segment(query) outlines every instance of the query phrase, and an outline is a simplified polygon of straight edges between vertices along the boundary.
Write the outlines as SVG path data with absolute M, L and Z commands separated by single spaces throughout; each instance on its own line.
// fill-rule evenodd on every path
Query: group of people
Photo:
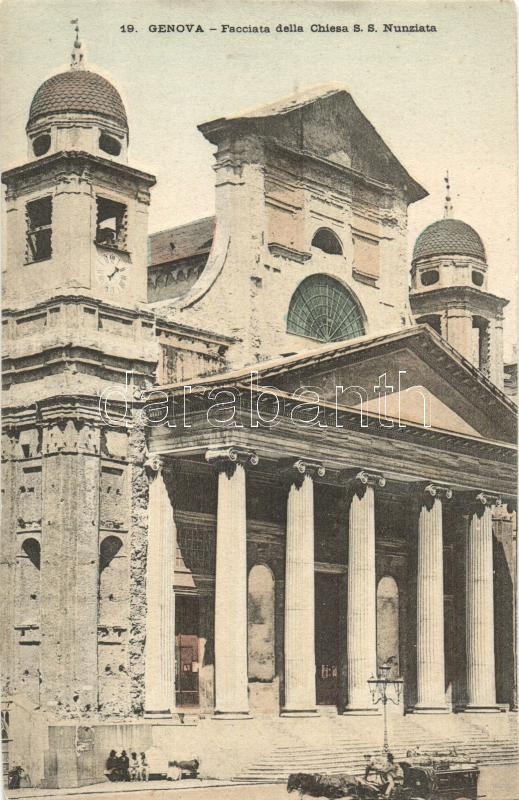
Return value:
M 22 766 L 18 765 L 8 771 L 8 789 L 31 788 L 31 783 L 30 778 L 28 774 Z
M 130 758 L 125 749 L 118 754 L 115 750 L 111 750 L 106 763 L 105 775 L 111 782 L 122 781 L 147 781 L 149 776 L 148 763 L 145 752 L 141 752 L 139 756 L 136 752 L 132 752 Z
M 380 786 L 382 791 L 388 798 L 394 794 L 395 786 L 403 782 L 403 772 L 399 764 L 395 761 L 392 752 L 387 752 L 385 756 L 385 760 L 379 760 L 370 754 L 365 755 L 366 762 L 364 777 L 366 781 L 376 783 Z

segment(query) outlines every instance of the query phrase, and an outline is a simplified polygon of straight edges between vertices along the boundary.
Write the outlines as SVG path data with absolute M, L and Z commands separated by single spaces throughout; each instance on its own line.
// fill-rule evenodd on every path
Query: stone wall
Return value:
M 214 331 L 235 335 L 241 340 L 229 349 L 230 360 L 234 365 L 250 363 L 287 352 L 296 352 L 315 346 L 315 341 L 286 333 L 286 322 L 290 299 L 304 277 L 318 273 L 332 276 L 349 288 L 363 310 L 366 332 L 372 335 L 392 331 L 410 322 L 406 260 L 407 202 L 402 189 L 353 174 L 340 160 L 334 165 L 315 157 L 307 150 L 297 152 L 281 143 L 274 144 L 250 134 L 227 139 L 222 135 L 216 158 L 216 228 L 211 253 L 201 277 L 170 311 L 171 317 L 189 325 L 209 327 Z M 316 232 L 324 228 L 334 232 L 342 246 L 342 255 L 329 255 L 311 244 Z M 323 153 L 339 134 L 333 122 L 325 131 L 322 120 L 310 123 L 318 130 Z M 362 157 L 360 153 L 349 152 L 350 163 Z

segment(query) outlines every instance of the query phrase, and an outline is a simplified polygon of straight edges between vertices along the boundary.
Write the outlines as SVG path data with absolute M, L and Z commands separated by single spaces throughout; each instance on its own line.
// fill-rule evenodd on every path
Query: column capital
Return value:
M 448 486 L 443 484 L 433 483 L 429 483 L 423 487 L 423 493 L 426 498 L 451 499 L 453 496 L 453 492 L 452 488 Z
M 158 454 L 152 454 L 148 453 L 147 457 L 144 463 L 144 467 L 149 478 L 157 477 L 158 473 L 162 471 L 164 467 L 164 458 Z
M 496 493 L 484 490 L 475 490 L 465 494 L 463 500 L 464 504 L 463 511 L 465 516 L 469 517 L 475 513 L 480 518 L 488 508 L 489 511 L 494 506 L 499 506 L 503 503 L 501 496 Z
M 302 457 L 295 460 L 287 459 L 282 464 L 282 470 L 283 474 L 289 477 L 296 476 L 296 477 L 301 476 L 301 477 L 308 476 L 312 478 L 319 477 L 324 477 L 326 470 L 321 461 Z
M 169 474 L 179 469 L 179 463 L 178 459 L 175 459 L 155 453 L 148 453 L 144 465 L 145 470 L 149 481 L 150 481 L 156 478 L 161 474 Z
M 474 502 L 483 506 L 498 506 L 502 504 L 502 499 L 500 495 L 482 490 L 477 493 L 474 498 Z
M 357 483 L 363 486 L 376 486 L 383 488 L 386 484 L 386 478 L 381 473 L 363 469 L 357 473 L 354 478 L 355 483 Z
M 232 445 L 227 447 L 208 449 L 205 454 L 205 460 L 209 463 L 223 468 L 227 466 L 238 464 L 256 466 L 259 461 L 259 457 L 254 451 Z
M 382 472 L 370 469 L 361 468 L 357 468 L 340 470 L 339 475 L 339 480 L 341 484 L 350 489 L 360 488 L 370 486 L 374 486 L 382 488 L 386 485 L 386 479 Z

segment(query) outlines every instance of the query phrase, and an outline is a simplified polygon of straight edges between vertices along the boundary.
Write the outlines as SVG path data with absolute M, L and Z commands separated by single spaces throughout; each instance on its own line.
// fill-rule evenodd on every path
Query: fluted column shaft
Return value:
M 215 715 L 221 717 L 247 717 L 249 713 L 248 689 L 247 626 L 247 541 L 246 518 L 246 476 L 245 463 L 257 463 L 257 456 L 231 448 L 227 451 L 206 454 L 207 461 L 215 461 L 218 471 L 218 490 L 217 511 L 214 639 L 215 653 Z
M 492 505 L 481 495 L 482 499 L 469 518 L 466 543 L 466 647 L 467 669 L 467 710 L 496 709 L 496 696 L 494 638 L 493 566 L 492 531 Z
M 176 530 L 172 507 L 164 480 L 162 464 L 159 459 L 152 459 L 148 464 L 151 475 L 149 489 L 147 563 L 146 568 L 146 591 L 147 599 L 146 622 L 145 675 L 145 715 L 153 717 L 170 717 L 175 709 L 175 602 L 173 585 L 174 577 L 174 563 L 176 544 Z
M 303 472 L 289 486 L 287 505 L 285 592 L 284 660 L 285 666 L 284 705 L 283 713 L 311 713 L 316 711 L 315 649 L 314 550 L 314 489 L 312 476 L 303 464 Z
M 347 602 L 346 656 L 347 664 L 347 702 L 346 711 L 372 711 L 373 707 L 367 681 L 371 677 L 377 675 L 376 648 L 376 580 L 375 557 L 375 500 L 374 485 L 385 486 L 385 480 L 380 476 L 375 476 L 359 473 L 352 498 L 349 512 Z
M 420 508 L 418 524 L 417 604 L 417 700 L 416 711 L 431 712 L 446 711 L 445 686 L 443 554 L 442 496 L 452 497 L 452 490 L 441 490 L 437 487 L 429 486 L 426 490 L 426 498 Z

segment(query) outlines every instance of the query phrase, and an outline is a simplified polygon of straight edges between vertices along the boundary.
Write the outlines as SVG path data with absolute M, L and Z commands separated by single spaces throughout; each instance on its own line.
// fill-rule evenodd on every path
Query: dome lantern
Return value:
M 444 181 L 446 189 L 444 204 L 444 217 L 426 227 L 417 238 L 413 251 L 411 275 L 412 281 L 412 292 L 434 291 L 439 288 L 458 286 L 469 286 L 486 290 L 487 275 L 487 263 L 484 245 L 477 231 L 464 221 L 454 218 L 449 175 L 447 171 Z
M 504 300 L 488 292 L 487 285 L 487 259 L 484 245 L 477 231 L 468 224 L 453 217 L 448 172 L 445 179 L 446 194 L 444 206 L 444 217 L 426 227 L 417 238 L 412 255 L 410 302 L 415 322 L 427 324 L 443 337 L 463 356 L 501 388 L 503 381 L 502 329 Z

